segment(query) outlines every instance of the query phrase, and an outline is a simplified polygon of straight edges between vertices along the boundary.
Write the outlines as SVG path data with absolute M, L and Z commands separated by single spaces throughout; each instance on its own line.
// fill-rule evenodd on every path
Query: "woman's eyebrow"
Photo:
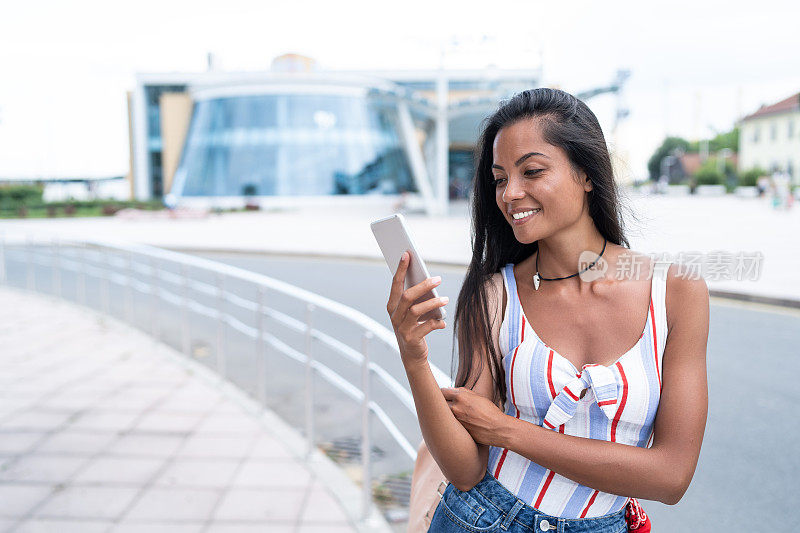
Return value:
M 530 157 L 535 156 L 541 156 L 545 157 L 549 159 L 549 157 L 542 153 L 538 152 L 529 152 L 521 157 L 515 162 L 515 166 L 519 166 L 526 160 Z M 493 163 L 492 168 L 500 169 L 501 170 L 506 170 L 501 166 Z

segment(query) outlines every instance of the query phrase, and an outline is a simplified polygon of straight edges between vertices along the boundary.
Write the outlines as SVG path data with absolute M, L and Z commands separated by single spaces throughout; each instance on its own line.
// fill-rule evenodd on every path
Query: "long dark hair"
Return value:
M 574 171 L 583 170 L 594 186 L 588 193 L 589 213 L 600 233 L 610 242 L 630 248 L 624 233 L 619 191 L 614 178 L 610 156 L 602 130 L 596 117 L 586 104 L 569 93 L 557 89 L 538 88 L 518 93 L 502 103 L 496 111 L 484 120 L 476 151 L 476 169 L 472 192 L 472 258 L 458 297 L 454 323 L 454 350 L 458 338 L 458 369 L 454 386 L 473 388 L 481 371 L 470 373 L 475 357 L 481 354 L 474 349 L 481 343 L 489 355 L 491 375 L 494 382 L 494 402 L 504 407 L 506 395 L 504 373 L 492 339 L 486 293 L 489 279 L 506 264 L 521 262 L 538 250 L 538 242 L 524 244 L 517 241 L 511 228 L 496 204 L 496 188 L 492 183 L 493 145 L 496 135 L 501 129 L 524 119 L 536 118 L 541 126 L 545 141 L 564 150 Z M 451 364 L 455 365 L 456 357 L 451 355 Z M 502 303 L 502 293 L 497 297 Z

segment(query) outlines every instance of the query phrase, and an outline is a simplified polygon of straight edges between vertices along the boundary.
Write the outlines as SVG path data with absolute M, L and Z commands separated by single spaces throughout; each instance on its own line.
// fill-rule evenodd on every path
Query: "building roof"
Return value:
M 800 93 L 797 93 L 789 97 L 776 103 L 769 105 L 763 105 L 755 112 L 744 117 L 742 121 L 758 118 L 767 115 L 790 112 L 800 110 Z

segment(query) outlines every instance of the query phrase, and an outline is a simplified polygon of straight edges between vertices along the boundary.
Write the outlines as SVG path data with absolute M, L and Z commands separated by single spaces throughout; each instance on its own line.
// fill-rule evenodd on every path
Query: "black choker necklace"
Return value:
M 539 275 L 538 266 L 538 261 L 540 253 L 540 250 L 537 250 L 536 265 L 536 273 L 533 277 L 533 281 L 535 290 L 538 290 L 541 279 L 542 280 L 552 281 L 566 279 L 573 277 L 582 273 L 592 268 L 602 256 L 605 249 L 607 240 L 604 237 L 604 243 L 603 248 L 600 253 L 597 259 L 596 259 L 588 266 L 583 270 L 571 275 L 563 277 L 555 278 L 544 278 Z

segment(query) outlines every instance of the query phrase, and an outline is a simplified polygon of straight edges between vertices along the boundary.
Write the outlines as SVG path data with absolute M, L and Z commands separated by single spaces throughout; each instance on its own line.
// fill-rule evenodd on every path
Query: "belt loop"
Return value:
M 521 500 L 517 499 L 514 505 L 505 518 L 500 526 L 502 530 L 507 530 L 511 524 L 511 523 L 521 509 L 524 507 L 525 503 Z

